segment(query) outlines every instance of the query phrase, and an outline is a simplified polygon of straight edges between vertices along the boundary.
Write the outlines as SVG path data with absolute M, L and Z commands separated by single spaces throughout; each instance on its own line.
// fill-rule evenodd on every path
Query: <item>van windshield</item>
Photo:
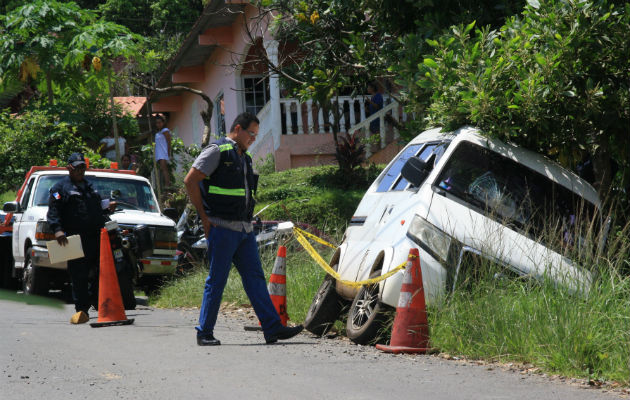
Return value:
M 509 226 L 540 238 L 556 228 L 562 231 L 564 244 L 572 243 L 578 219 L 590 222 L 596 215 L 596 207 L 577 194 L 536 171 L 487 149 L 469 142 L 461 142 L 455 150 L 436 181 L 437 186 L 459 199 L 481 210 L 490 217 L 496 219 Z M 598 228 L 600 221 L 598 217 L 593 222 L 598 226 L 590 226 L 590 229 Z
M 157 207 L 156 202 L 149 185 L 143 181 L 128 179 L 122 179 L 111 177 L 104 177 L 86 176 L 86 180 L 89 181 L 98 192 L 102 198 L 108 198 L 115 197 L 119 207 L 124 209 L 139 210 L 149 212 L 157 212 Z M 49 193 L 51 187 L 65 177 L 62 175 L 50 175 L 41 177 L 38 183 L 34 199 L 34 204 L 38 206 L 43 206 L 48 205 Z

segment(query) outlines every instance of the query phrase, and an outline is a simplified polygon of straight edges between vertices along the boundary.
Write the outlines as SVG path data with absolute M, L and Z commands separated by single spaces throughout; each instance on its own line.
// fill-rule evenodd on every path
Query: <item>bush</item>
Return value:
M 58 159 L 60 165 L 65 165 L 65 160 L 73 152 L 86 150 L 85 143 L 72 127 L 65 123 L 60 123 L 41 111 L 31 111 L 18 115 L 12 115 L 6 110 L 0 113 L 0 167 L 0 192 L 17 189 L 23 181 L 25 175 L 32 165 L 47 165 L 52 158 Z
M 345 226 L 355 210 L 365 191 L 385 166 L 370 165 L 369 167 L 354 169 L 351 174 L 341 172 L 336 166 L 303 167 L 265 175 L 261 175 L 256 196 L 258 202 L 257 209 L 269 206 L 261 215 L 262 219 L 283 220 L 291 220 L 295 222 L 302 222 L 321 227 L 327 226 L 336 228 Z

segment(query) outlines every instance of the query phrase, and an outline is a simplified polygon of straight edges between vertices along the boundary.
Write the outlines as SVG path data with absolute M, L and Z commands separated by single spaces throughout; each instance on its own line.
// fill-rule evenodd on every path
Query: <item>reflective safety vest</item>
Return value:
M 255 202 L 253 198 L 253 193 L 256 189 L 258 176 L 253 173 L 251 154 L 246 153 L 239 157 L 237 150 L 237 145 L 224 137 L 213 143 L 219 146 L 220 154 L 220 161 L 216 170 L 208 177 L 200 182 L 203 203 L 206 214 L 212 217 L 218 217 L 222 219 L 236 221 L 251 221 L 252 219 Z M 247 165 L 247 179 L 249 191 L 249 203 L 247 200 L 243 167 Z

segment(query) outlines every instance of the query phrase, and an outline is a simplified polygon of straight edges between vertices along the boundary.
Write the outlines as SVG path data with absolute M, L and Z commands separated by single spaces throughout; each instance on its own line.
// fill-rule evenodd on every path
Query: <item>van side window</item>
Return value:
M 438 143 L 432 143 L 424 146 L 420 152 L 417 156 L 421 161 L 427 162 L 433 153 Z M 394 191 L 400 191 L 406 189 L 409 184 L 409 182 L 401 176 L 398 179 L 398 181 L 391 190 Z
M 388 191 L 393 184 L 399 179 L 401 170 L 406 161 L 411 157 L 416 155 L 420 149 L 424 144 L 418 144 L 416 145 L 411 145 L 404 150 L 400 156 L 399 156 L 385 173 L 376 191 L 379 192 L 384 192 Z
M 35 178 L 31 178 L 26 188 L 20 204 L 20 208 L 23 210 L 26 209 L 28 204 Z
M 522 230 L 535 237 L 543 237 L 552 221 L 568 228 L 576 225 L 576 218 L 595 216 L 595 206 L 575 193 L 545 176 L 513 160 L 470 142 L 461 142 L 452 154 L 437 180 L 435 184 L 449 194 L 478 209 L 489 217 L 518 230 Z

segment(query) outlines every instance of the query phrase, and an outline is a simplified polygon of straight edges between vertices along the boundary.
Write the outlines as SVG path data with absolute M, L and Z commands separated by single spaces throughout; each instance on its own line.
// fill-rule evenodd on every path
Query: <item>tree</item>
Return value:
M 138 43 L 143 40 L 139 35 L 133 34 L 126 28 L 111 22 L 98 20 L 82 29 L 80 33 L 74 37 L 70 43 L 71 50 L 66 56 L 64 60 L 65 65 L 81 65 L 88 58 L 92 58 L 92 64 L 96 73 L 103 73 L 107 81 L 110 100 L 110 111 L 115 141 L 116 158 L 119 163 L 122 155 L 119 148 L 118 135 L 115 107 L 113 98 L 112 77 L 115 71 L 119 72 L 129 64 L 133 56 L 137 55 Z
M 80 31 L 80 27 L 93 15 L 79 8 L 74 2 L 64 3 L 54 0 L 37 0 L 12 11 L 6 15 L 0 16 L 0 22 L 2 26 L 0 30 L 0 76 L 12 76 L 23 81 L 30 79 L 37 80 L 38 72 L 42 70 L 45 80 L 49 103 L 53 103 L 53 80 L 63 81 L 65 76 L 69 71 L 64 68 L 63 57 L 68 50 L 68 46 L 73 37 Z
M 628 180 L 630 172 L 629 158 L 630 148 L 630 68 L 627 61 L 630 53 L 630 5 L 617 6 L 606 0 L 595 2 L 579 1 L 575 2 L 531 0 L 521 16 L 511 18 L 498 31 L 485 27 L 473 30 L 474 23 L 460 26 L 434 40 L 428 40 L 418 55 L 408 54 L 395 71 L 402 76 L 398 83 L 405 87 L 410 110 L 424 116 L 430 125 L 452 128 L 467 124 L 479 126 L 485 133 L 553 157 L 568 168 L 574 168 L 588 155 L 592 156 L 596 186 L 602 195 L 607 195 L 612 182 L 615 162 L 621 169 L 618 179 Z M 409 36 L 404 40 L 407 46 L 420 45 L 420 38 Z
M 471 17 L 477 17 L 488 24 L 501 25 L 505 17 L 521 9 L 523 1 L 498 1 L 446 0 L 437 4 L 430 0 L 414 1 L 384 0 L 353 0 L 341 1 L 315 0 L 308 2 L 301 0 L 264 0 L 257 3 L 261 11 L 256 23 L 248 31 L 261 31 L 269 20 L 275 38 L 288 45 L 283 50 L 284 58 L 274 65 L 263 53 L 258 56 L 272 71 L 279 74 L 285 87 L 302 99 L 313 99 L 319 106 L 333 111 L 334 117 L 332 131 L 336 147 L 341 146 L 336 134 L 339 130 L 340 114 L 334 104 L 337 95 L 363 93 L 368 82 L 377 79 L 385 83 L 389 92 L 394 75 L 393 69 L 398 63 L 402 52 L 417 52 L 416 48 L 405 48 L 400 38 L 412 33 L 422 37 L 430 37 L 453 24 Z M 257 35 L 250 33 L 252 44 Z

